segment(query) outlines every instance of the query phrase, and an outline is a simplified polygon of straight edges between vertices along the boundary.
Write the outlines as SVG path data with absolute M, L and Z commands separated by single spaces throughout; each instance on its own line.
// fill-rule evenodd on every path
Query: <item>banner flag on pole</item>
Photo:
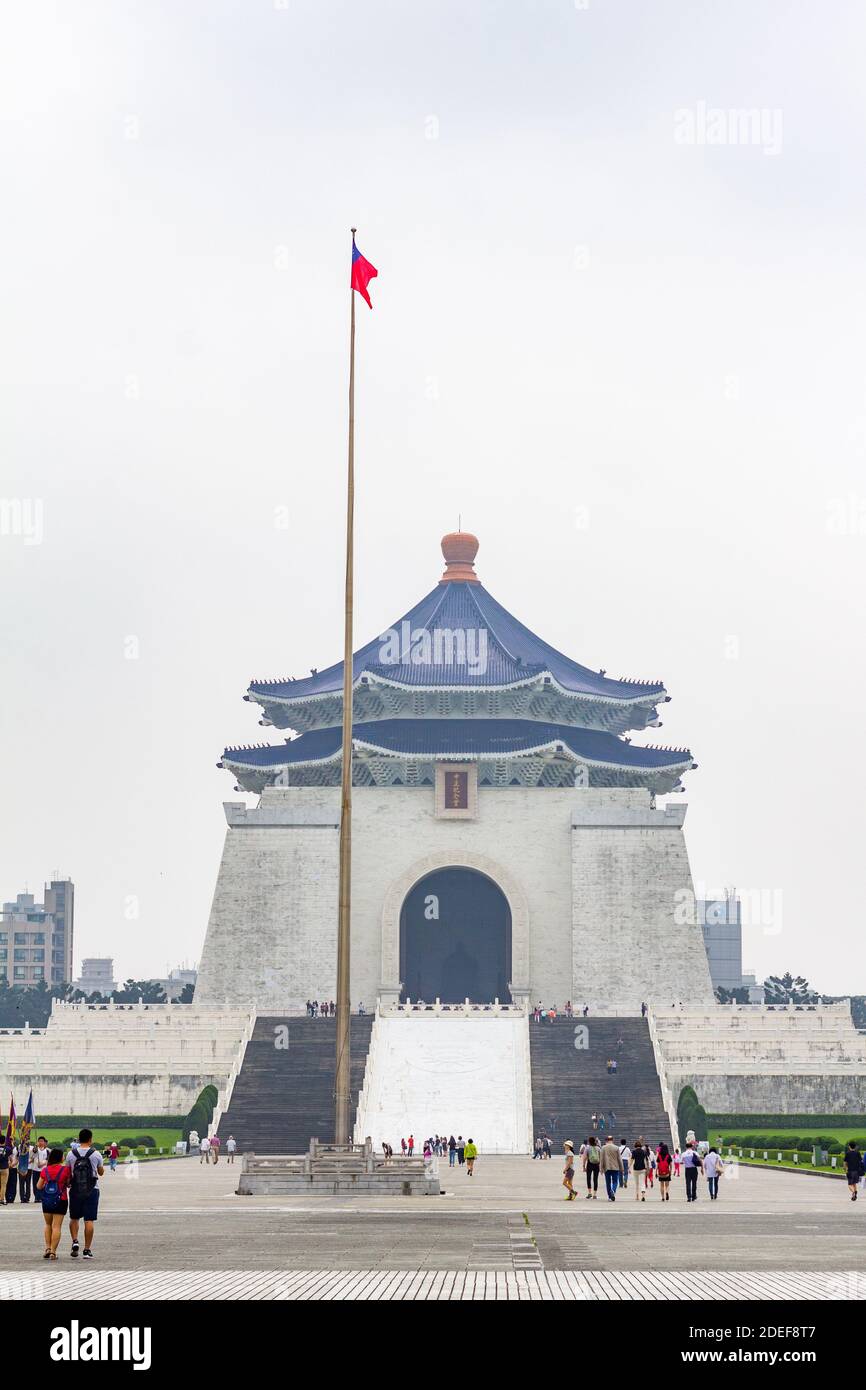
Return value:
M 361 294 L 371 309 L 373 307 L 367 288 L 369 281 L 378 276 L 378 271 L 360 252 L 357 247 L 353 235 L 352 244 L 351 288 Z
M 10 1092 L 10 1109 L 6 1132 L 6 1143 L 8 1147 L 12 1146 L 14 1142 L 16 1123 L 16 1115 L 14 1103 L 14 1098 Z
M 20 1132 L 20 1144 L 28 1144 L 31 1132 L 36 1123 L 35 1118 L 33 1100 L 33 1093 L 31 1088 L 21 1125 Z

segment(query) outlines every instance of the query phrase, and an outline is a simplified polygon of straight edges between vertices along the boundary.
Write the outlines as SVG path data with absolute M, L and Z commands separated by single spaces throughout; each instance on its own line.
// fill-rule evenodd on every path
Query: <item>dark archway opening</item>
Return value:
M 400 976 L 403 983 L 402 999 L 460 1003 L 467 997 L 473 1002 L 511 1002 L 509 983 L 511 975 L 511 912 L 504 893 L 491 879 L 473 869 L 454 867 L 435 871 L 416 883 L 405 899 L 400 917 Z

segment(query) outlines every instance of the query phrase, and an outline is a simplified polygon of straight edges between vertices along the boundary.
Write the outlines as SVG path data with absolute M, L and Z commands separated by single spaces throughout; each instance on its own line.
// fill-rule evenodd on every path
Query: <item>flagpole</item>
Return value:
M 336 1010 L 335 1123 L 335 1144 L 342 1145 L 350 1144 L 350 955 L 352 760 L 353 690 L 353 542 L 354 520 L 354 396 L 355 374 L 355 290 L 350 287 L 350 360 L 345 579 L 341 806 L 339 856 Z M 352 228 L 353 241 L 356 229 Z

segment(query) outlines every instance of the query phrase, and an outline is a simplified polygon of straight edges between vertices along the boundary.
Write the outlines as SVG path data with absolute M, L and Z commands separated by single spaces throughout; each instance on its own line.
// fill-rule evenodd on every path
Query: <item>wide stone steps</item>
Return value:
M 671 1142 L 670 1126 L 663 1102 L 648 1025 L 643 1018 L 557 1018 L 555 1022 L 529 1023 L 534 1125 L 535 1134 L 547 1133 L 558 1147 L 568 1137 L 578 1145 L 593 1131 L 592 1113 L 606 1115 L 605 1133 L 611 1132 L 610 1114 L 615 1114 L 614 1129 L 616 1138 L 625 1137 L 630 1144 L 639 1136 L 652 1143 Z M 588 1048 L 575 1048 L 576 1028 L 586 1027 Z M 607 1073 L 607 1061 L 615 1057 L 618 1066 L 616 1075 Z
M 227 1109 L 219 1126 L 223 1141 L 232 1133 L 241 1152 L 292 1154 L 306 1152 L 314 1135 L 328 1144 L 334 1140 L 334 1089 L 336 1020 L 329 1018 L 259 1016 Z M 351 1018 L 351 1066 L 352 1122 L 356 1113 L 358 1093 L 362 1084 L 373 1019 L 369 1016 Z

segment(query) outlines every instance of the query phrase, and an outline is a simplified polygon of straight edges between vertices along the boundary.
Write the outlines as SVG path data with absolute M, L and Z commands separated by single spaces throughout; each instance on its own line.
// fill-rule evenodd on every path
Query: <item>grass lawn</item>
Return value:
M 94 1137 L 93 1142 L 96 1148 L 102 1150 L 113 1141 L 119 1142 L 125 1138 L 136 1138 L 140 1134 L 146 1134 L 154 1138 L 156 1149 L 162 1148 L 173 1151 L 175 1143 L 182 1138 L 180 1129 L 162 1129 L 151 1127 L 130 1130 L 117 1127 L 111 1130 L 100 1129 L 97 1121 L 92 1125 Z M 61 1145 L 73 1133 L 78 1133 L 67 1127 L 62 1129 L 37 1127 L 33 1132 L 33 1141 L 43 1134 L 49 1145 Z

